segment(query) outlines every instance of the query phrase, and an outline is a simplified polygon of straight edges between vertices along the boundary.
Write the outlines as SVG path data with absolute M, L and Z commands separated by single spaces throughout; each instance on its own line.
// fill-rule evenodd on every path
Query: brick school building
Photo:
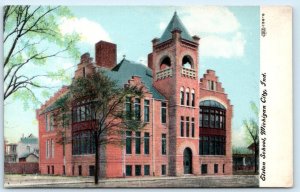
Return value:
M 203 77 L 198 77 L 200 65 L 198 59 L 200 38 L 196 36 L 191 36 L 175 12 L 167 27 L 160 38 L 153 38 L 152 43 L 152 51 L 148 56 L 148 67 L 124 58 L 120 63 L 116 64 L 116 45 L 112 43 L 101 41 L 95 45 L 95 60 L 87 53 L 83 54 L 75 72 L 74 78 L 104 70 L 111 79 L 118 81 L 119 86 L 130 84 L 139 85 L 145 88 L 144 98 L 133 98 L 126 100 L 124 108 L 138 110 L 142 119 L 146 124 L 145 128 L 140 131 L 134 132 L 127 131 L 124 137 L 125 146 L 118 146 L 109 144 L 100 148 L 100 176 L 108 178 L 125 177 L 197 175 L 232 175 L 231 132 L 231 123 L 233 108 L 214 70 L 207 70 Z M 39 167 L 41 174 L 46 174 L 76 176 L 90 176 L 94 175 L 95 150 L 93 137 L 88 127 L 89 117 L 84 113 L 90 106 L 83 104 L 79 104 L 72 107 L 72 122 L 66 130 L 66 135 L 69 140 L 65 146 L 57 142 L 58 136 L 53 118 L 53 114 L 57 108 L 54 101 L 63 96 L 69 91 L 66 85 L 36 111 L 39 124 L 39 140 L 40 158 Z

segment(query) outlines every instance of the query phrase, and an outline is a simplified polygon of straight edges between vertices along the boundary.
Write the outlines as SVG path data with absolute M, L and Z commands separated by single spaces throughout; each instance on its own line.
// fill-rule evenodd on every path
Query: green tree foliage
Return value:
M 142 129 L 145 125 L 141 118 L 137 118 L 133 111 L 130 115 L 126 114 L 124 110 L 126 97 L 139 98 L 143 97 L 142 87 L 130 86 L 120 87 L 117 83 L 106 76 L 104 72 L 100 72 L 83 77 L 79 77 L 73 80 L 72 84 L 69 87 L 68 99 L 61 98 L 58 102 L 61 108 L 66 108 L 70 111 L 70 107 L 75 107 L 79 105 L 91 105 L 90 112 L 84 111 L 90 115 L 89 127 L 93 133 L 95 141 L 95 184 L 98 184 L 99 170 L 99 153 L 100 147 L 109 144 L 113 144 L 121 147 L 124 143 L 126 130 L 135 131 Z
M 22 100 L 26 106 L 31 102 L 38 104 L 38 98 L 36 90 L 43 90 L 42 95 L 48 95 L 46 89 L 51 88 L 42 81 L 43 78 L 48 78 L 56 80 L 65 80 L 66 76 L 64 71 L 49 72 L 42 70 L 41 67 L 46 65 L 48 60 L 53 57 L 57 57 L 63 54 L 76 58 L 80 55 L 76 47 L 76 42 L 79 38 L 79 35 L 74 33 L 63 35 L 60 30 L 59 25 L 62 18 L 73 17 L 68 8 L 59 6 L 16 6 L 4 6 L 3 26 L 4 60 L 4 100 L 12 97 Z
M 253 112 L 255 116 L 252 118 L 243 121 L 243 126 L 244 126 L 247 137 L 246 137 L 248 141 L 250 148 L 254 151 L 255 159 L 255 172 L 257 172 L 258 168 L 258 164 L 259 146 L 259 124 L 258 122 L 259 110 L 255 103 L 251 101 L 250 105 Z

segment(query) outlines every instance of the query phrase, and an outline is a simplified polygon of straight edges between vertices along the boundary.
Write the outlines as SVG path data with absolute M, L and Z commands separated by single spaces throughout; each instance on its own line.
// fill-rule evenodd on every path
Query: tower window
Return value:
M 188 133 L 190 132 L 189 127 L 190 124 L 189 117 L 186 117 L 186 137 L 189 137 L 190 134 Z
M 186 90 L 186 105 L 189 106 L 190 104 L 190 95 L 188 87 Z
M 184 137 L 184 118 L 185 117 L 181 116 L 180 129 L 181 137 Z
M 183 57 L 182 62 L 182 66 L 185 68 L 192 69 L 193 67 L 193 61 L 191 57 L 187 55 Z
M 180 104 L 183 105 L 184 105 L 184 88 L 181 88 L 180 91 Z
M 169 57 L 167 56 L 165 56 L 162 60 L 160 64 L 160 70 L 164 70 L 165 69 L 171 67 L 171 61 Z
M 191 104 L 194 108 L 195 104 L 195 94 L 194 89 L 192 89 L 191 94 Z
M 195 135 L 195 127 L 194 118 L 191 118 L 191 125 L 192 133 L 192 137 L 196 136 Z

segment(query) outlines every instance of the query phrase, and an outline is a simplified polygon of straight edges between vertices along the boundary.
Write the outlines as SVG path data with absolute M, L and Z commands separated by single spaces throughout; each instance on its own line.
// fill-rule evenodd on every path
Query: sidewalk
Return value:
M 144 187 L 166 187 L 170 188 L 177 187 L 202 187 L 206 188 L 217 187 L 258 187 L 259 183 L 257 176 L 213 176 L 194 176 L 172 177 L 151 177 L 129 178 L 103 179 L 99 180 L 98 186 L 94 185 L 94 177 L 74 177 L 52 176 L 30 175 L 5 175 L 4 187 L 9 188 L 29 188 L 27 187 L 36 188 L 51 188 L 78 188 L 86 187 L 93 188 L 98 187 L 109 188 L 120 187 L 124 188 L 129 187 L 135 187 L 139 188 Z

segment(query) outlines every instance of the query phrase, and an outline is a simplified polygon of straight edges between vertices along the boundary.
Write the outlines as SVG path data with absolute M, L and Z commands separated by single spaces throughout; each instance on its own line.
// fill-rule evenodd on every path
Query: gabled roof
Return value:
M 118 84 L 118 85 L 123 87 L 132 77 L 133 76 L 137 76 L 141 78 L 141 80 L 146 87 L 152 94 L 155 99 L 165 100 L 165 97 L 158 92 L 152 85 L 153 81 L 152 70 L 144 65 L 136 62 L 127 60 L 128 59 L 123 59 L 123 60 L 110 71 L 111 70 L 105 70 L 105 72 L 112 80 L 116 80 Z
M 20 156 L 18 157 L 21 158 L 26 158 L 31 155 L 33 155 L 37 157 L 38 159 L 39 157 L 39 155 L 35 153 L 31 152 L 32 153 L 24 153 Z
M 186 40 L 193 41 L 193 39 L 190 35 L 175 11 L 173 16 L 167 27 L 159 40 L 160 44 L 162 42 L 164 42 L 172 38 L 172 31 L 176 30 L 180 30 L 181 32 L 181 38 Z

